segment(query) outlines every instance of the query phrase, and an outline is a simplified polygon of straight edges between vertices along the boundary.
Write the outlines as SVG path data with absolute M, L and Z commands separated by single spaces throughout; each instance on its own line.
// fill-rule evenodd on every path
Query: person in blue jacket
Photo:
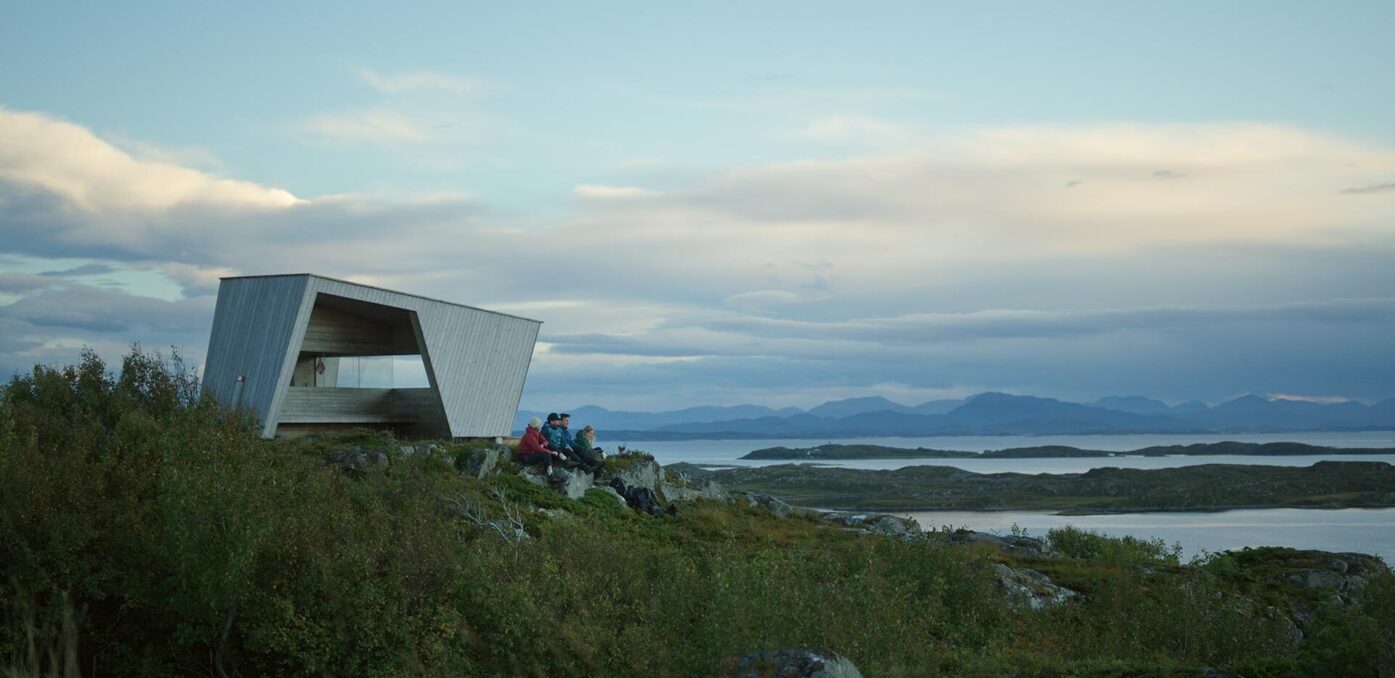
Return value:
M 547 422 L 540 431 L 548 443 L 548 447 L 552 450 L 571 458 L 571 449 L 572 441 L 562 422 L 562 418 L 556 413 L 549 413 Z

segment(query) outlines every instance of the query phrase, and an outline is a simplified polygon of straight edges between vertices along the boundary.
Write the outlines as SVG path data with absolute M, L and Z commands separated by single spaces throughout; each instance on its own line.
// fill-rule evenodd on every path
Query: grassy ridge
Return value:
M 826 646 L 852 658 L 868 675 L 1121 673 L 1158 676 L 1189 667 L 1219 666 L 1257 675 L 1371 674 L 1388 665 L 1395 615 L 1395 582 L 1374 581 L 1357 607 L 1317 607 L 1310 632 L 1343 642 L 1296 645 L 1282 620 L 1248 594 L 1259 566 L 1232 558 L 1186 567 L 1159 550 L 1089 535 L 1062 533 L 1057 540 L 1074 558 L 1031 564 L 1083 593 L 1086 604 L 1015 613 L 984 564 L 1005 556 L 950 544 L 938 534 L 907 542 L 853 533 L 740 505 L 696 503 L 665 519 L 638 515 L 598 491 L 573 501 L 505 473 L 480 482 L 457 471 L 469 449 L 442 441 L 440 454 L 399 456 L 395 440 L 368 433 L 346 438 L 263 442 L 246 419 L 199 400 L 190 375 L 157 355 L 133 352 L 113 378 L 94 354 L 65 369 L 40 368 L 11 382 L 0 396 L 0 661 L 9 674 L 80 672 L 122 675 L 422 675 L 713 675 L 728 657 L 762 648 Z M 353 445 L 389 450 L 390 464 L 347 469 L 326 459 Z M 520 516 L 527 538 L 509 538 L 460 514 L 463 505 L 479 518 Z

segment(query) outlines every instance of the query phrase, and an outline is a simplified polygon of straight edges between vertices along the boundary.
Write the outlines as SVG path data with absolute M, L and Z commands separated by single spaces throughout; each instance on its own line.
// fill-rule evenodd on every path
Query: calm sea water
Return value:
M 1247 546 L 1274 546 L 1376 554 L 1395 565 L 1395 509 L 1312 510 L 1308 509 L 1267 509 L 1198 513 L 1143 513 L 1090 516 L 1067 516 L 1030 512 L 911 512 L 925 529 L 947 525 L 982 531 L 1008 533 L 1014 524 L 1034 536 L 1044 536 L 1049 529 L 1069 525 L 1113 536 L 1129 535 L 1181 544 L 1185 557 Z M 974 451 L 1041 445 L 1066 445 L 1088 449 L 1123 451 L 1158 445 L 1177 445 L 1232 440 L 1246 442 L 1296 442 L 1325 446 L 1363 448 L 1395 448 L 1395 431 L 1363 432 L 1195 435 L 1003 436 L 900 438 L 856 438 L 821 440 L 711 440 L 635 442 L 629 446 L 650 452 L 662 463 L 688 462 L 707 465 L 756 466 L 788 462 L 739 460 L 741 456 L 755 449 L 778 446 L 806 447 L 827 442 Z M 949 459 L 840 461 L 827 464 L 851 468 L 894 469 L 912 465 L 948 465 L 975 472 L 1080 473 L 1096 467 L 1159 468 L 1212 463 L 1260 464 L 1306 466 L 1321 460 L 1381 461 L 1395 464 L 1395 455 L 1324 455 L 1272 457 L 1208 456 L 1076 458 L 1058 459 Z M 622 441 L 606 441 L 607 450 Z
M 707 465 L 761 466 L 789 461 L 743 460 L 738 458 L 753 450 L 778 446 L 798 448 L 826 443 L 883 445 L 894 447 L 973 451 L 1044 445 L 1066 445 L 1086 449 L 1125 451 L 1160 445 L 1180 445 L 1228 440 L 1247 442 L 1295 442 L 1324 446 L 1362 448 L 1395 448 L 1395 431 L 1258 434 L 1116 435 L 1050 436 L 970 436 L 903 438 L 847 438 L 820 440 L 762 439 L 663 441 L 635 441 L 628 446 L 650 452 L 662 464 L 685 462 Z M 1015 472 L 1026 473 L 1080 473 L 1096 467 L 1159 468 L 1212 463 L 1256 464 L 1307 466 L 1324 459 L 1380 461 L 1395 464 L 1395 455 L 1326 455 L 1271 457 L 1215 455 L 1207 456 L 1063 458 L 1049 459 L 926 459 L 858 460 L 819 462 L 833 466 L 867 469 L 894 469 L 915 465 L 944 465 L 981 473 Z M 625 441 L 606 440 L 603 444 L 607 449 Z
M 1027 531 L 1028 536 L 1045 537 L 1048 530 L 1069 525 L 1116 537 L 1127 535 L 1148 539 L 1162 538 L 1167 544 L 1181 544 L 1185 559 L 1202 553 L 1258 546 L 1279 546 L 1340 552 L 1356 552 L 1376 555 L 1395 565 L 1395 508 L 1389 509 L 1345 509 L 1339 510 L 1287 509 L 1239 510 L 1204 513 L 1145 513 L 1080 516 L 1066 516 L 1033 512 L 920 512 L 901 514 L 913 517 L 926 529 L 948 526 L 1009 535 L 1014 525 Z

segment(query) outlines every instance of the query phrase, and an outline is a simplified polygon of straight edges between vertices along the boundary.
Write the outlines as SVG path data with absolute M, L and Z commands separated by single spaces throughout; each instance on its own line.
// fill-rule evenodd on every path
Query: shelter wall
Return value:
M 289 347 L 295 332 L 308 281 L 306 277 L 279 277 L 223 279 L 220 284 L 203 381 L 203 391 L 225 405 L 250 408 L 263 423 L 269 421 Z M 239 387 L 237 379 L 240 375 L 246 380 Z M 263 431 L 269 435 L 274 428 Z

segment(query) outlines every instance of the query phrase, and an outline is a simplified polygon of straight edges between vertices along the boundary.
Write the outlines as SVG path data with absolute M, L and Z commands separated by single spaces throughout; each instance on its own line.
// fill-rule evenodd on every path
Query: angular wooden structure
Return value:
M 203 391 L 225 405 L 249 408 L 258 416 L 265 437 L 360 425 L 391 427 L 421 436 L 488 437 L 509 436 L 541 322 L 535 320 L 309 274 L 228 277 L 221 280 L 202 385 Z M 336 383 L 340 358 L 355 356 L 399 356 L 420 354 L 430 386 L 423 388 L 343 388 Z

